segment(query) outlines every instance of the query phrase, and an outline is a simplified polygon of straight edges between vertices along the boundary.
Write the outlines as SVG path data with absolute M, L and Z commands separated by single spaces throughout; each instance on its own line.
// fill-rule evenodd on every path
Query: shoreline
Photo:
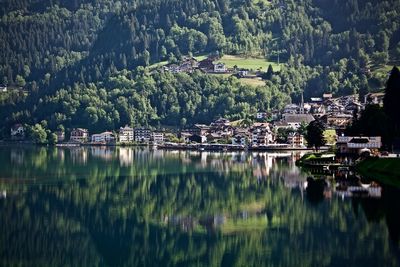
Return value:
M 160 150 L 188 150 L 209 151 L 213 151 L 217 152 L 224 151 L 253 151 L 257 152 L 270 151 L 313 151 L 313 148 L 301 147 L 297 147 L 277 146 L 273 145 L 269 147 L 247 147 L 239 145 L 225 144 L 180 144 L 178 143 L 173 145 L 167 144 L 156 145 L 143 143 L 144 144 L 136 144 L 116 143 L 112 144 L 88 143 L 60 143 L 49 145 L 51 144 L 37 144 L 32 142 L 26 141 L 0 141 L 0 146 L 27 146 L 50 147 L 145 147 L 152 148 Z M 328 150 L 328 148 L 323 148 L 320 150 Z

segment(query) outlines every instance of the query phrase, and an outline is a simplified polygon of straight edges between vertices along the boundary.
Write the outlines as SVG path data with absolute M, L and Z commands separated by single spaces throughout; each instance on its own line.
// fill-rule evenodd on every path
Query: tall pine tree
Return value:
M 386 114 L 390 119 L 393 124 L 395 130 L 395 134 L 399 136 L 400 126 L 400 107 L 399 103 L 400 99 L 400 73 L 399 69 L 395 66 L 392 70 L 386 86 L 385 92 L 384 103 L 384 110 Z

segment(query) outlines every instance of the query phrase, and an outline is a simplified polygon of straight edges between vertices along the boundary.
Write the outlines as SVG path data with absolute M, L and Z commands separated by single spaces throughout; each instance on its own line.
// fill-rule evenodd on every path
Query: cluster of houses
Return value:
M 160 144 L 164 142 L 164 133 L 157 131 L 153 131 L 147 128 L 133 128 L 126 126 L 119 129 L 118 133 L 107 131 L 90 135 L 88 129 L 82 128 L 73 128 L 70 133 L 70 136 L 68 140 L 66 140 L 64 131 L 56 131 L 57 138 L 58 143 L 82 144 L 115 144 L 118 142 L 122 144 L 127 143 L 147 143 Z M 21 141 L 25 139 L 25 127 L 21 124 L 15 124 L 11 129 L 11 140 L 17 141 Z
M 238 76 L 236 77 L 243 78 L 256 78 L 261 75 L 261 72 L 256 72 L 256 75 L 249 75 L 250 69 L 240 68 L 236 66 L 232 68 L 228 68 L 224 63 L 220 62 L 220 57 L 211 55 L 206 58 L 200 61 L 193 57 L 184 57 L 181 62 L 177 64 L 173 63 L 163 66 L 163 71 L 175 73 L 191 73 L 196 70 L 200 70 L 206 73 L 222 74 L 227 73 L 234 74 Z
M 191 73 L 195 70 L 201 70 L 207 73 L 224 73 L 229 72 L 225 64 L 217 61 L 220 59 L 216 56 L 210 56 L 205 59 L 200 61 L 193 57 L 184 57 L 179 64 L 168 64 L 163 67 L 164 71 L 168 71 L 174 73 L 179 73 L 183 72 L 187 73 Z
M 267 122 L 256 122 L 246 127 L 234 126 L 229 120 L 222 118 L 216 120 L 209 125 L 199 124 L 195 124 L 193 127 L 187 128 L 180 132 L 181 139 L 188 143 L 229 143 L 233 145 L 257 148 L 269 147 L 277 144 L 277 133 L 276 131 L 278 128 L 276 124 Z M 313 120 L 311 115 L 299 114 L 297 115 L 293 114 L 293 115 L 285 119 L 286 127 L 291 130 L 288 137 L 288 142 L 284 145 L 288 145 L 294 148 L 300 148 L 305 146 L 304 137 L 296 131 L 302 122 L 306 123 Z
M 381 137 L 355 137 L 343 136 L 344 130 L 368 103 L 382 104 L 383 94 L 371 94 L 366 96 L 363 103 L 359 102 L 357 94 L 333 98 L 331 94 L 325 94 L 320 98 L 311 98 L 311 101 L 306 103 L 302 100 L 300 105 L 289 104 L 281 112 L 259 112 L 254 115 L 257 122 L 247 125 L 237 122 L 232 122 L 224 118 L 219 118 L 208 125 L 202 124 L 195 124 L 178 132 L 170 133 L 167 137 L 174 136 L 174 139 L 179 138 L 182 144 L 220 144 L 259 149 L 268 148 L 306 148 L 305 137 L 300 133 L 299 128 L 317 119 L 325 123 L 328 129 L 336 130 L 337 139 L 336 145 L 340 153 L 354 153 L 363 150 L 377 150 L 382 147 Z M 63 142 L 80 144 L 87 143 L 91 144 L 142 143 L 158 145 L 164 145 L 173 141 L 165 137 L 165 132 L 152 130 L 147 128 L 133 128 L 126 126 L 121 128 L 116 132 L 107 131 L 90 135 L 88 129 L 74 128 L 70 133 L 69 140 L 65 140 L 65 135 L 63 131 L 56 132 L 59 142 Z M 11 128 L 11 140 L 22 140 L 26 137 L 23 125 L 17 124 Z M 287 135 L 284 141 L 278 137 L 281 128 Z

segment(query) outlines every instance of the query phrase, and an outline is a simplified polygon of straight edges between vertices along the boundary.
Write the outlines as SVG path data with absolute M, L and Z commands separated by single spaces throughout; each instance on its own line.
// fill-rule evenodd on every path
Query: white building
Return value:
M 227 70 L 226 66 L 224 65 L 226 64 L 221 63 L 218 63 L 214 64 L 214 72 L 221 73 L 225 73 Z
M 119 142 L 123 143 L 132 142 L 134 141 L 134 129 L 130 127 L 126 126 L 124 127 L 120 127 L 119 134 Z
M 116 139 L 115 135 L 111 132 L 102 132 L 104 133 L 97 134 L 93 134 L 91 137 L 91 142 L 96 143 L 111 143 L 116 141 Z
M 270 128 L 268 123 L 254 123 L 251 128 L 250 130 L 251 134 L 251 145 L 254 146 L 266 145 L 270 144 L 274 142 L 274 136 Z
M 256 117 L 258 119 L 266 119 L 268 117 L 268 113 L 266 112 L 257 112 Z
M 164 142 L 164 133 L 160 132 L 152 132 L 151 135 L 151 141 L 156 144 L 160 144 Z

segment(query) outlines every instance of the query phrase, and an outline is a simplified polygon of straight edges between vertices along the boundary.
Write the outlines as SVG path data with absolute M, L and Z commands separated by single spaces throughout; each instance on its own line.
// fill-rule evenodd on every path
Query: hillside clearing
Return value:
M 272 62 L 268 61 L 263 58 L 247 57 L 238 56 L 234 55 L 225 55 L 217 62 L 221 62 L 223 63 L 229 68 L 233 68 L 236 64 L 239 68 L 243 68 L 252 70 L 256 70 L 261 68 L 262 71 L 267 71 L 269 65 L 271 64 L 273 68 L 274 71 L 280 71 L 281 67 L 282 64 L 277 64 L 276 62 Z

